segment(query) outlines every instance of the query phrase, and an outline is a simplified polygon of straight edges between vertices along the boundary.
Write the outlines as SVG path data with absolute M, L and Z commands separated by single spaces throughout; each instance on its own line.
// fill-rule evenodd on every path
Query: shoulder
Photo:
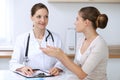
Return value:
M 22 41 L 22 40 L 26 40 L 28 36 L 31 32 L 29 31 L 30 32 L 26 32 L 21 34 L 16 37 L 16 39 Z
M 99 35 L 96 39 L 96 44 L 99 45 L 103 46 L 107 46 L 107 42 L 103 39 L 103 37 Z
M 97 52 L 106 53 L 108 53 L 108 46 L 105 40 L 100 36 L 98 36 L 93 43 L 92 48 L 95 48 L 93 50 Z

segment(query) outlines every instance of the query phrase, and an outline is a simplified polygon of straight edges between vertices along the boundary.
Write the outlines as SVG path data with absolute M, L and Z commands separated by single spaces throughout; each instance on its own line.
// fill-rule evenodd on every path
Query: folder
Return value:
M 34 72 L 31 76 L 23 74 L 22 72 L 18 71 L 13 71 L 16 73 L 27 78 L 39 78 L 48 77 L 52 77 L 54 75 L 49 74 L 49 72 L 38 69 L 33 69 Z

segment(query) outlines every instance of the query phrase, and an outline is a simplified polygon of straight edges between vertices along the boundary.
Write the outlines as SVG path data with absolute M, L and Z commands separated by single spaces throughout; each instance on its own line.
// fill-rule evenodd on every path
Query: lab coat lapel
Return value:
M 41 43 L 41 47 L 44 47 L 45 48 L 47 43 L 46 42 L 46 37 L 48 34 L 47 30 L 45 30 L 45 33 L 43 39 Z
M 39 47 L 39 45 L 34 35 L 33 31 L 31 31 L 31 37 L 30 35 L 31 39 L 31 42 L 33 42 L 35 46 L 33 47 Z

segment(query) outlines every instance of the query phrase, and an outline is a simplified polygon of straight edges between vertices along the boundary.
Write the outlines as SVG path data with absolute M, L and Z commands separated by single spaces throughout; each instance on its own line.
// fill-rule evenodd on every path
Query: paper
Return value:
M 50 74 L 46 71 L 43 71 L 39 69 L 33 69 L 34 71 L 33 75 L 29 76 L 29 75 L 22 74 L 24 73 L 17 71 L 14 72 L 25 77 L 30 78 L 34 78 L 45 77 L 49 77 L 54 76 Z

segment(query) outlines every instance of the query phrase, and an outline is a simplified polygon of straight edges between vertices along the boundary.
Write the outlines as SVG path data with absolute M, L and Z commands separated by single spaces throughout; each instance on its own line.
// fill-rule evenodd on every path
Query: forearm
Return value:
M 60 54 L 56 56 L 63 64 L 65 66 L 71 71 L 77 75 L 80 79 L 84 79 L 87 75 L 81 68 L 81 67 L 76 64 L 67 57 L 67 54 L 66 56 L 63 52 L 63 54 Z

